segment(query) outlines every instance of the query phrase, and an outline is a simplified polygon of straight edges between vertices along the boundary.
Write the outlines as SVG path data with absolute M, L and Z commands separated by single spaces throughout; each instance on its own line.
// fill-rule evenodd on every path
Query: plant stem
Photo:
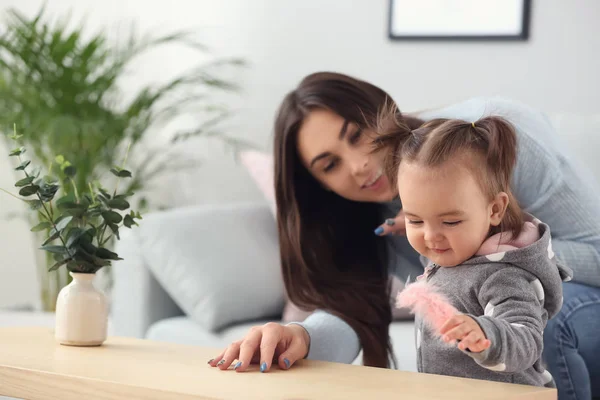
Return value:
M 103 247 L 113 236 L 113 234 L 111 234 L 111 235 L 107 237 L 107 239 L 101 242 L 99 240 L 100 247 Z
M 105 223 L 100 234 L 97 239 L 100 246 L 102 246 L 102 244 L 101 244 L 108 225 Z
M 122 164 L 121 169 L 125 169 L 124 168 L 126 164 L 127 160 L 131 145 L 131 142 L 130 142 L 127 148 L 127 150 Z M 117 194 L 119 183 L 121 179 L 122 178 L 118 177 L 117 180 L 113 196 L 114 196 Z
M 2 188 L 0 188 L 0 191 L 2 191 L 11 196 L 17 199 L 25 202 L 26 200 L 21 198 L 6 190 Z
M 71 176 L 69 178 L 73 187 L 74 192 L 77 203 L 81 202 L 80 201 L 77 188 L 75 183 Z
M 91 182 L 88 182 L 88 185 L 90 190 L 90 194 L 92 198 L 92 203 L 95 203 L 96 202 L 93 188 L 92 187 Z
M 40 193 L 36 193 L 36 195 L 46 213 L 46 215 L 43 214 L 52 225 L 55 231 L 58 232 L 58 237 L 63 245 L 66 251 L 68 256 L 71 257 L 71 254 L 69 250 L 66 245 L 66 243 L 60 232 L 58 230 L 50 212 L 46 206 L 46 205 L 39 194 Z M 25 173 L 26 177 L 30 177 L 25 168 L 23 171 Z M 22 163 L 21 157 L 19 156 L 18 155 L 19 162 Z
M 53 209 L 52 202 L 47 203 L 49 204 L 50 208 L 50 215 L 51 219 L 54 219 L 53 214 L 54 213 Z

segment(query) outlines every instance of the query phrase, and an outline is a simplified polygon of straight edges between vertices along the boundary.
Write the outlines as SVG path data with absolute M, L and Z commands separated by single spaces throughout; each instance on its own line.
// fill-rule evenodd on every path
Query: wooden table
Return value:
M 303 360 L 286 372 L 275 367 L 269 372 L 261 374 L 256 366 L 241 374 L 232 370 L 222 371 L 208 366 L 206 362 L 220 350 L 111 336 L 103 346 L 86 348 L 61 346 L 54 341 L 53 330 L 48 328 L 25 327 L 20 328 L 0 328 L 0 394 L 29 400 L 54 399 L 68 400 L 165 399 L 189 400 L 194 399 L 384 399 L 478 399 L 556 399 L 556 390 L 423 374 L 359 366 Z

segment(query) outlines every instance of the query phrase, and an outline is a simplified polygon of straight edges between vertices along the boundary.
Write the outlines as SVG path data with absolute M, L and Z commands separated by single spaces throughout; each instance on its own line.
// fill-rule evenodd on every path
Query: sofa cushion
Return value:
M 196 207 L 180 208 L 151 214 L 145 217 L 137 231 L 141 256 L 157 280 L 178 306 L 194 321 L 205 330 L 214 331 L 235 323 L 273 316 L 279 318 L 284 305 L 283 285 L 279 264 L 279 254 L 275 224 L 268 208 L 261 205 L 248 205 L 240 204 L 235 207 L 227 206 Z
M 242 339 L 248 332 L 251 327 L 269 322 L 269 320 L 262 320 L 252 321 L 234 325 L 216 332 L 211 332 L 204 329 L 198 324 L 188 317 L 182 316 L 162 320 L 152 325 L 146 334 L 146 339 L 152 340 L 207 347 L 211 347 L 222 350 L 234 341 Z

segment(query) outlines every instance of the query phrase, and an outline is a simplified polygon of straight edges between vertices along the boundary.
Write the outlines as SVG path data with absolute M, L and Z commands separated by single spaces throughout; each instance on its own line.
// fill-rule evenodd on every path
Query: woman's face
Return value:
M 297 142 L 298 153 L 303 164 L 312 175 L 321 183 L 324 188 L 350 200 L 364 202 L 383 202 L 390 201 L 396 195 L 392 189 L 383 171 L 383 152 L 371 153 L 371 144 L 373 136 L 373 132 L 363 130 L 355 124 L 344 119 L 332 111 L 321 109 L 315 109 L 305 118 L 298 133 Z

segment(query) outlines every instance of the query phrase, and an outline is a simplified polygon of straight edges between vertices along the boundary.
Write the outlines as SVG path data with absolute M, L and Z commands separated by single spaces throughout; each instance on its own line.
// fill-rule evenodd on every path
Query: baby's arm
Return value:
M 536 281 L 536 277 L 523 269 L 515 267 L 507 266 L 491 275 L 484 283 L 479 291 L 478 298 L 485 315 L 481 316 L 471 316 L 480 326 L 487 338 L 491 342 L 490 347 L 480 353 L 465 352 L 483 367 L 496 371 L 514 372 L 524 370 L 530 367 L 540 358 L 543 346 L 544 316 L 547 312 L 542 308 L 543 297 L 532 282 Z

